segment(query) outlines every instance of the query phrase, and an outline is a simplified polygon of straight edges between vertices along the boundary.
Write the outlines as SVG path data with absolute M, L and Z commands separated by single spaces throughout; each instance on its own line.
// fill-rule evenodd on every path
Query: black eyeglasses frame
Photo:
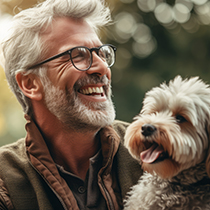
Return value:
M 82 71 L 87 71 L 92 65 L 92 53 L 94 50 L 99 57 L 100 57 L 99 52 L 100 49 L 105 46 L 108 46 L 112 48 L 115 54 L 116 54 L 117 47 L 113 46 L 115 45 L 109 44 L 104 44 L 99 47 L 91 48 L 89 48 L 85 46 L 77 46 L 70 49 L 59 54 L 53 56 L 44 60 L 44 61 L 39 62 L 39 63 L 32 66 L 28 68 L 27 69 L 27 70 L 35 68 L 46 63 L 63 56 L 64 55 L 69 54 L 70 59 L 73 65 L 77 70 Z M 89 50 L 90 51 L 91 59 L 89 67 L 83 70 L 82 70 L 75 66 L 74 62 L 72 62 L 71 51 L 77 48 L 85 48 Z M 114 63 L 113 61 L 113 64 L 109 66 L 106 67 L 110 68 Z

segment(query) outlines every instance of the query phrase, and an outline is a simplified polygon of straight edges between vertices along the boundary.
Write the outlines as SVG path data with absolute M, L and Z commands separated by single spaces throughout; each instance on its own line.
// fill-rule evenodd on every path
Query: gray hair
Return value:
M 46 77 L 46 69 L 42 67 L 38 67 L 32 70 L 28 70 L 29 67 L 41 60 L 44 53 L 44 43 L 41 43 L 40 32 L 43 28 L 47 28 L 52 22 L 55 17 L 69 17 L 77 19 L 83 19 L 89 23 L 89 25 L 95 30 L 96 34 L 100 28 L 106 25 L 111 21 L 110 9 L 105 5 L 104 0 L 47 0 L 32 8 L 24 10 L 14 16 L 12 26 L 6 40 L 2 44 L 5 61 L 5 67 L 4 67 L 7 80 L 11 89 L 22 106 L 25 113 L 31 115 L 33 111 L 30 103 L 30 99 L 23 94 L 18 85 L 15 77 L 18 72 L 25 74 L 33 73 L 38 75 L 41 79 L 42 83 Z

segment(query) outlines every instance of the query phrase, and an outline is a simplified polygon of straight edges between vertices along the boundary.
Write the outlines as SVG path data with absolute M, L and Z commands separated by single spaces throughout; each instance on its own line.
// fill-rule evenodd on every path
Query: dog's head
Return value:
M 210 176 L 210 155 L 208 156 L 209 141 L 210 113 L 210 87 L 196 77 L 184 80 L 178 75 L 169 85 L 163 84 L 159 87 L 153 88 L 151 91 L 147 92 L 144 100 L 142 109 L 139 115 L 135 117 L 135 120 L 127 129 L 125 137 L 125 145 L 134 158 L 138 159 L 142 165 L 142 168 L 150 173 L 155 173 L 164 178 L 170 178 L 176 175 L 183 170 L 187 169 L 205 160 L 206 159 L 207 172 Z

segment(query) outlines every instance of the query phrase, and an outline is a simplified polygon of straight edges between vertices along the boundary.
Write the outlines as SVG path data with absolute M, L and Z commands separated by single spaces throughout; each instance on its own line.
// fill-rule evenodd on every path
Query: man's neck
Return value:
M 63 124 L 51 113 L 49 111 L 44 104 L 38 101 L 32 101 L 33 103 L 34 117 L 33 117 L 43 136 L 45 140 L 52 157 L 55 162 L 56 163 L 64 167 L 64 169 L 73 173 L 83 179 L 85 179 L 86 174 L 89 167 L 89 159 L 96 154 L 100 147 L 100 141 L 97 135 L 99 129 L 94 131 L 88 130 L 84 133 L 75 130 L 70 128 L 65 128 Z
M 45 140 L 47 144 L 52 157 L 55 162 L 56 163 L 64 167 L 64 169 L 78 176 L 83 179 L 85 179 L 86 174 L 89 167 L 89 159 L 96 154 L 100 147 L 100 140 L 98 136 L 97 137 L 98 130 L 94 131 L 90 131 L 85 133 L 78 132 L 74 130 L 69 129 L 65 129 L 61 123 L 60 124 L 56 118 L 51 125 L 45 123 L 45 124 L 40 125 L 41 130 Z

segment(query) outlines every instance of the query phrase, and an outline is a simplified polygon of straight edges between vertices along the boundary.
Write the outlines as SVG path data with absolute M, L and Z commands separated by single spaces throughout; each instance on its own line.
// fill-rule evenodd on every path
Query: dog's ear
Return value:
M 210 177 L 210 148 L 209 146 L 206 160 L 206 170 L 209 177 Z
M 208 145 L 209 143 L 208 148 L 206 160 L 206 170 L 209 177 L 210 177 L 210 123 L 208 123 L 207 125 L 206 132 L 207 130 L 208 141 Z

